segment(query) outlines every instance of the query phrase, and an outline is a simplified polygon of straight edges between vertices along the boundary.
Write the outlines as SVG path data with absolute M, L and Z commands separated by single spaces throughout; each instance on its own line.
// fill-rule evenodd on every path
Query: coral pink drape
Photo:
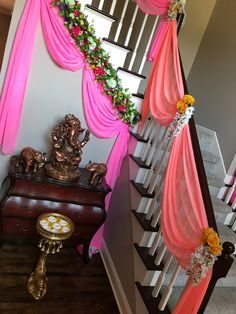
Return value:
M 201 192 L 192 148 L 192 144 L 189 132 L 189 128 L 187 124 L 174 140 L 170 155 L 166 173 L 162 203 L 162 219 L 161 223 L 164 241 L 170 252 L 175 256 L 182 267 L 186 269 L 190 262 L 191 254 L 201 243 L 202 230 L 208 226 L 208 224 Z M 172 122 L 176 112 L 176 102 L 183 97 L 184 93 L 179 57 L 177 37 L 177 25 L 176 20 L 168 22 L 162 19 L 161 29 L 157 30 L 157 35 L 155 44 L 156 50 L 153 64 L 147 87 L 143 104 L 143 117 L 146 117 L 150 110 L 157 121 L 162 125 L 168 126 Z M 198 286 L 193 287 L 190 279 L 174 311 L 175 314 L 193 314 L 197 313 L 211 278 L 211 270 Z M 153 7 L 164 3 L 160 1 L 137 0 L 137 3 L 143 3 L 142 9 L 146 12 L 145 8 L 148 3 Z
M 68 31 L 64 25 L 63 19 L 59 17 L 57 9 L 50 6 L 51 0 L 28 0 L 25 7 L 13 46 L 0 104 L 0 122 L 1 130 L 0 137 L 2 148 L 5 153 L 11 153 L 14 149 L 17 136 L 24 97 L 25 88 L 27 81 L 33 49 L 33 45 L 40 11 L 41 9 L 41 22 L 46 44 L 51 55 L 58 65 L 67 70 L 74 71 L 84 68 L 83 81 L 83 92 L 84 108 L 88 125 L 94 134 L 99 137 L 105 138 L 118 136 L 109 157 L 107 165 L 108 167 L 106 178 L 108 184 L 113 187 L 116 179 L 119 174 L 121 163 L 123 158 L 126 153 L 129 134 L 128 126 L 122 121 L 116 118 L 111 102 L 108 97 L 103 95 L 99 87 L 94 81 L 93 72 L 86 66 L 83 55 L 76 46 Z M 102 228 L 91 241 L 93 246 L 100 247 L 102 236 Z M 109 196 L 106 200 L 106 206 L 108 209 Z

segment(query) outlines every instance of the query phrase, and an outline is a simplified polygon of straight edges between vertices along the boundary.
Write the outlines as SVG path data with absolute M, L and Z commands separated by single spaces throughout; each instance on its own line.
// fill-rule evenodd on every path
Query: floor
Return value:
M 0 314 L 68 314 L 114 314 L 119 313 L 110 284 L 105 271 L 101 258 L 99 254 L 94 255 L 91 262 L 85 266 L 75 250 L 71 248 L 65 248 L 57 255 L 49 255 L 47 262 L 47 274 L 48 280 L 47 293 L 42 300 L 36 301 L 29 294 L 27 288 L 27 281 L 30 274 L 33 270 L 35 266 L 39 252 L 37 247 L 26 245 L 10 245 L 4 244 L 0 252 Z

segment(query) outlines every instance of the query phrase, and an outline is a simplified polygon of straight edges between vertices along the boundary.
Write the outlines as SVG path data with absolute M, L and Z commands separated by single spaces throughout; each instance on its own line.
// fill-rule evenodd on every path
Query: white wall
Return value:
M 42 151 L 50 152 L 51 131 L 58 121 L 64 118 L 67 113 L 72 113 L 80 118 L 82 127 L 87 128 L 84 115 L 82 103 L 81 80 L 82 82 L 82 70 L 75 72 L 66 71 L 57 66 L 50 56 L 45 46 L 41 28 L 39 25 L 32 65 L 25 96 L 20 129 L 15 152 L 17 154 L 23 147 L 30 146 Z M 99 139 L 92 135 L 90 140 L 83 149 L 83 155 L 81 165 L 85 165 L 90 160 L 106 162 L 113 143 L 115 139 Z M 10 50 L 12 42 L 21 13 L 24 6 L 25 0 L 17 0 L 15 5 L 4 59 L 2 69 L 0 80 L 0 88 L 2 85 L 4 78 Z M 7 173 L 8 161 L 10 157 L 0 154 L 0 186 L 2 181 Z

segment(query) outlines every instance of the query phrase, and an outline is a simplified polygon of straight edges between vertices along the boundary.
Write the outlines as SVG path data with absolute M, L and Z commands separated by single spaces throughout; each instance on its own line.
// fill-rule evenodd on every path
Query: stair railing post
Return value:
M 204 298 L 199 309 L 198 314 L 200 314 L 204 313 L 207 305 L 211 296 L 218 279 L 226 277 L 229 270 L 234 261 L 234 258 L 230 255 L 233 254 L 235 249 L 234 245 L 230 242 L 224 242 L 222 246 L 223 246 L 223 250 L 221 256 L 219 256 L 217 261 L 214 263 L 212 277 L 207 290 L 205 294 Z

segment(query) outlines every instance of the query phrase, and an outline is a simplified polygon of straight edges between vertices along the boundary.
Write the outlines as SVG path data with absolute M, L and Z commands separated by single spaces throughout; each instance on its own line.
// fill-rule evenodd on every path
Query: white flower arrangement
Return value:
M 210 247 L 203 245 L 198 246 L 195 251 L 192 255 L 191 258 L 191 264 L 189 268 L 187 269 L 186 273 L 191 277 L 193 286 L 195 286 L 199 284 L 202 278 L 204 278 L 209 269 L 213 266 L 217 258 L 214 254 L 210 252 Z
M 193 112 L 195 109 L 193 106 L 195 102 L 195 98 L 190 95 L 184 95 L 177 103 L 176 108 L 177 106 L 178 111 L 177 111 L 173 120 L 168 129 L 168 135 L 169 137 L 176 136 L 180 133 L 181 129 L 189 122 L 189 120 L 193 114 Z
M 192 280 L 193 287 L 200 283 L 201 279 L 205 277 L 210 268 L 212 268 L 214 264 L 217 259 L 217 256 L 221 255 L 222 249 L 223 249 L 220 243 L 220 240 L 218 235 L 213 228 L 207 228 L 203 230 L 202 244 L 197 247 L 194 252 L 191 256 L 190 266 L 186 270 L 187 275 L 189 275 Z
M 168 9 L 166 17 L 166 22 L 170 22 L 171 20 L 176 19 L 177 15 L 181 13 L 185 14 L 185 8 L 184 10 L 186 0 L 171 0 Z

